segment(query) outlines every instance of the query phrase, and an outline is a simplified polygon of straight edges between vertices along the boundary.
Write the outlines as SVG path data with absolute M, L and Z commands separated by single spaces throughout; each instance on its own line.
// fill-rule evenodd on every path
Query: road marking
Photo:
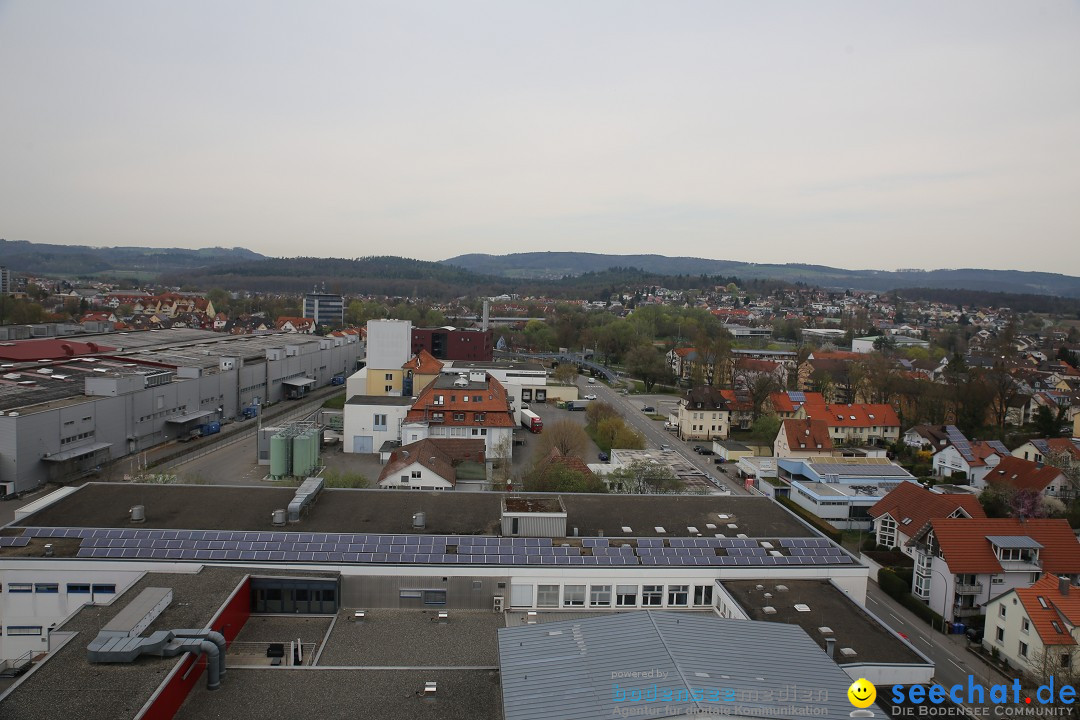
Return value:
M 933 646 L 933 643 L 926 639 L 926 638 L 919 636 L 918 638 L 927 644 Z
M 890 612 L 889 615 L 894 618 L 897 622 L 899 622 L 903 624 L 904 622 L 901 618 Z
M 950 659 L 949 662 L 955 666 L 963 672 L 966 670 L 960 665 L 954 661 Z

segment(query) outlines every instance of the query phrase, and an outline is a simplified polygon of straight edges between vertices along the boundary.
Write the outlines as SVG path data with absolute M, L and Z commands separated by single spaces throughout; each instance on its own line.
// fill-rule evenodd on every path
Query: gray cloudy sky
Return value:
M 435 260 L 467 252 L 557 250 L 682 255 L 764 262 L 809 262 L 855 268 L 980 267 L 1044 270 L 1080 275 L 1080 3 L 1031 0 L 847 2 L 564 0 L 276 2 L 0 0 L 0 237 L 67 244 L 178 246 L 244 246 L 269 255 L 357 256 L 386 253 Z

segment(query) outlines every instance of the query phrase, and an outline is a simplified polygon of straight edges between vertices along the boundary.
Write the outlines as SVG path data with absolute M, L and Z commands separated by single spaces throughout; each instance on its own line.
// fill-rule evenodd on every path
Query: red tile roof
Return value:
M 893 407 L 888 404 L 836 404 L 812 405 L 808 403 L 804 406 L 807 417 L 824 420 L 830 427 L 899 427 L 900 421 Z
M 1018 490 L 1030 490 L 1041 493 L 1050 485 L 1056 481 L 1063 474 L 1058 468 L 1048 465 L 1043 465 L 1009 455 L 1003 457 L 998 465 L 987 474 L 986 481 L 992 484 L 1003 484 Z
M 427 438 L 401 447 L 393 452 L 390 459 L 380 474 L 379 482 L 396 475 L 402 470 L 413 464 L 418 463 L 432 471 L 452 485 L 456 484 L 456 474 L 455 467 L 462 462 L 468 460 L 483 463 L 486 444 L 483 439 L 455 439 Z
M 1071 585 L 1068 593 L 1064 595 L 1060 592 L 1058 578 L 1051 574 L 1047 574 L 1030 587 L 1016 589 L 1016 593 L 1044 645 L 1075 645 L 1076 643 L 1069 631 L 1069 626 L 1080 624 L 1080 588 Z
M 808 404 L 812 404 L 825 405 L 824 396 L 820 393 L 808 392 L 804 393 L 805 398 L 805 402 L 795 402 L 791 400 L 790 393 L 784 392 L 779 392 L 770 394 L 770 400 L 774 411 L 778 413 L 791 413 L 796 412 L 799 407 Z
M 904 534 L 909 537 L 915 537 L 933 518 L 948 518 L 960 508 L 971 518 L 985 519 L 986 515 L 976 496 L 968 493 L 948 494 L 934 493 L 915 483 L 906 482 L 900 484 L 868 510 L 871 517 L 877 518 L 887 514 L 892 517 Z
M 1080 574 L 1080 546 L 1067 521 L 1063 519 L 1030 519 L 1023 522 L 1013 518 L 967 519 L 947 519 L 935 518 L 929 522 L 951 572 L 978 574 L 1002 572 L 1002 567 L 987 536 L 1028 536 L 1044 546 L 1039 552 L 1044 573 Z
M 509 409 L 509 400 L 504 386 L 489 374 L 486 374 L 486 388 L 463 388 L 457 387 L 435 388 L 441 378 L 436 378 L 421 391 L 412 407 L 406 416 L 405 422 L 435 422 L 432 418 L 432 413 L 443 413 L 443 418 L 440 424 L 447 426 L 486 427 L 516 427 Z M 478 421 L 474 417 L 476 413 L 484 413 L 484 421 Z M 435 395 L 440 395 L 444 398 L 441 404 L 435 404 Z M 462 420 L 454 420 L 455 413 L 464 415 Z
M 782 427 L 786 435 L 789 449 L 793 451 L 806 450 L 814 450 L 831 451 L 833 447 L 828 425 L 824 421 L 807 419 L 785 419 L 782 423 Z
M 412 370 L 415 374 L 426 375 L 435 375 L 439 374 L 445 364 L 430 354 L 426 349 L 423 349 L 407 361 L 401 368 L 405 370 Z
M 817 360 L 857 360 L 863 358 L 863 354 L 849 351 L 817 351 L 813 352 L 810 359 Z

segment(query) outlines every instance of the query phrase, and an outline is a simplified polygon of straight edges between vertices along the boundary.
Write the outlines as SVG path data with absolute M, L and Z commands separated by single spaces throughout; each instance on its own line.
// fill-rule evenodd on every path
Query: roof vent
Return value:
M 756 590 L 760 590 L 759 591 L 764 589 L 764 585 L 760 584 L 757 584 L 755 587 Z
M 51 557 L 54 555 L 53 546 L 52 542 L 44 545 L 44 557 Z
M 130 522 L 135 523 L 144 523 L 146 519 L 145 505 L 136 505 L 129 509 Z
M 366 622 L 366 611 L 362 610 L 355 610 L 352 617 L 352 622 Z
M 810 612 L 810 607 L 805 604 L 795 604 L 794 607 L 796 611 L 801 612 Z
M 834 632 L 830 627 L 826 626 L 822 626 L 817 629 L 823 635 L 830 635 Z
M 855 650 L 849 647 L 841 648 L 840 651 L 841 656 L 848 658 L 854 658 L 857 654 Z
M 764 606 L 762 609 L 765 615 L 770 615 L 776 614 L 776 609 L 771 606 Z
M 420 530 L 425 529 L 426 525 L 426 513 L 422 511 L 412 514 L 412 528 Z
M 271 513 L 272 521 L 272 525 L 278 527 L 285 526 L 287 521 L 287 511 L 284 509 L 276 509 Z
M 437 684 L 434 680 L 429 682 L 425 682 L 423 690 L 417 693 L 422 700 L 429 701 L 434 701 L 437 695 Z

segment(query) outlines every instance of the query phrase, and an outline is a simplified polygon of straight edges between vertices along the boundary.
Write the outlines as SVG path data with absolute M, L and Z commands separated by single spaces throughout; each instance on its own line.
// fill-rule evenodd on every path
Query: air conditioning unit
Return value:
M 503 612 L 504 606 L 504 596 L 493 596 L 493 612 L 498 613 Z

